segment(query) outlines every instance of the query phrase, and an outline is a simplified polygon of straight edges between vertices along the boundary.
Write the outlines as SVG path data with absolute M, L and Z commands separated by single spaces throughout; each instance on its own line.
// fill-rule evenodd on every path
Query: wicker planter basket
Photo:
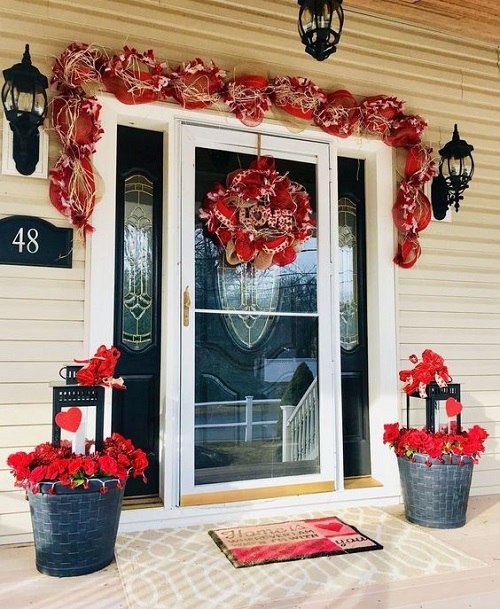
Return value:
M 453 457 L 451 463 L 447 461 L 443 463 L 436 459 L 430 459 L 432 466 L 426 465 L 427 455 L 421 454 L 415 454 L 415 462 L 398 455 L 398 462 L 406 519 L 411 522 L 422 526 L 436 528 L 457 528 L 463 526 L 466 521 L 466 514 L 473 470 L 473 460 L 469 457 L 462 457 L 462 465 L 458 465 L 459 457 Z
M 53 483 L 41 483 L 39 492 L 35 494 L 29 489 L 28 494 L 34 537 L 36 560 L 36 568 L 43 574 L 61 577 L 88 574 L 103 568 L 113 560 L 124 489 L 117 488 L 117 479 L 90 479 L 88 489 L 78 488 L 72 489 L 59 483 L 54 484 L 53 493 L 49 493 Z M 104 481 L 108 490 L 104 493 L 100 492 Z

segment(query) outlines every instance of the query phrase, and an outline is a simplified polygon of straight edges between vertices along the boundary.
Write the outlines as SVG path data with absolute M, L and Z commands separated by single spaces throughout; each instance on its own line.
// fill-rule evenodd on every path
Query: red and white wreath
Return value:
M 281 174 L 275 170 L 275 159 L 270 156 L 262 156 L 251 163 L 249 168 L 233 172 L 227 176 L 227 187 L 218 184 L 205 195 L 200 217 L 204 220 L 206 230 L 224 250 L 227 261 L 232 265 L 251 262 L 258 269 L 265 269 L 272 265 L 285 266 L 293 262 L 304 244 L 314 233 L 315 225 L 310 204 L 310 196 L 302 185 L 289 179 L 288 174 Z

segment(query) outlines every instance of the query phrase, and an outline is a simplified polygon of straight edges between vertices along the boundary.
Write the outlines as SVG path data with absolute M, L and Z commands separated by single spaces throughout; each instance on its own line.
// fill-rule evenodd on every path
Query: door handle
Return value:
M 187 286 L 184 291 L 183 296 L 183 325 L 188 328 L 190 321 L 190 311 L 191 301 L 189 293 L 189 287 Z

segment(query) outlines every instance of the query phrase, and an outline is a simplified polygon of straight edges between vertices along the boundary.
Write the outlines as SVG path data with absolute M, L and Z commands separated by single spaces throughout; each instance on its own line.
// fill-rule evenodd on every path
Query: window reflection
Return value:
M 265 270 L 255 270 L 251 264 L 229 265 L 223 254 L 204 231 L 198 212 L 204 194 L 217 182 L 224 183 L 227 173 L 248 165 L 256 157 L 233 153 L 214 155 L 212 151 L 198 148 L 196 152 L 195 269 L 195 481 L 197 485 L 232 481 L 317 473 L 319 469 L 319 411 L 317 381 L 318 359 L 317 276 L 317 237 L 308 239 L 294 262 L 286 267 L 272 266 Z M 277 159 L 276 166 L 281 173 L 289 172 L 291 179 L 303 184 L 311 195 L 312 208 L 316 209 L 316 169 L 314 165 Z

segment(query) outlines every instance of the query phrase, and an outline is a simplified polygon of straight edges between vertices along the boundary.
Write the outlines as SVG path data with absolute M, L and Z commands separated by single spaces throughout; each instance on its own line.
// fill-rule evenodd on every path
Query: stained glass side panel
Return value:
M 359 343 L 359 316 L 357 287 L 358 283 L 358 270 L 357 249 L 358 231 L 356 219 L 356 204 L 348 198 L 344 197 L 339 200 L 339 249 L 340 325 L 341 347 L 346 350 L 353 350 Z
M 125 180 L 124 249 L 123 253 L 124 263 L 122 310 L 123 321 L 122 328 L 122 343 L 137 352 L 146 349 L 152 341 L 153 301 L 153 257 L 152 253 L 153 227 L 153 183 L 143 175 L 135 174 Z

